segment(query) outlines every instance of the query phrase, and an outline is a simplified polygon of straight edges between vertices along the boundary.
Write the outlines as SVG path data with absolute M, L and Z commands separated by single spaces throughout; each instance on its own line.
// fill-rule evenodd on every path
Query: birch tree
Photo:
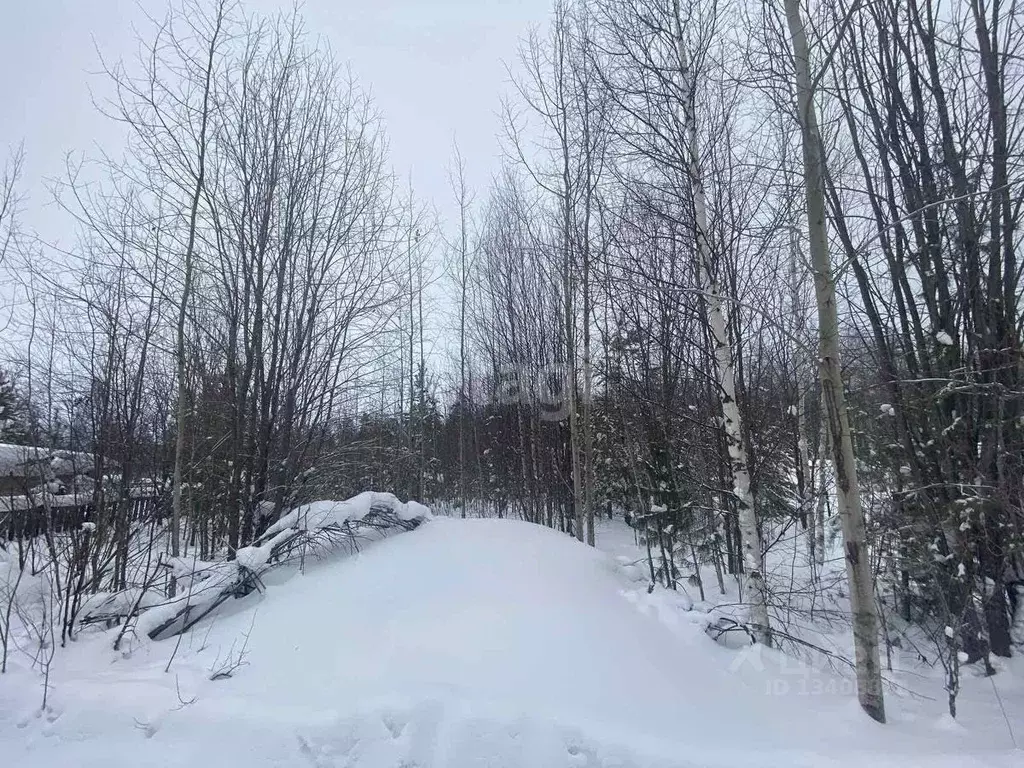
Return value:
M 767 608 L 766 585 L 764 580 L 762 547 L 756 514 L 756 505 L 752 492 L 745 433 L 737 398 L 733 352 L 729 337 L 726 305 L 722 296 L 722 287 L 712 277 L 707 205 L 697 142 L 696 110 L 697 74 L 689 61 L 679 0 L 673 0 L 673 22 L 679 72 L 683 84 L 684 101 L 680 106 L 683 129 L 686 140 L 687 171 L 692 187 L 692 199 L 698 267 L 707 310 L 708 323 L 714 345 L 723 425 L 732 476 L 732 489 L 737 505 L 744 570 L 744 600 L 749 606 L 751 623 L 760 642 L 770 644 L 770 623 Z
M 722 434 L 727 453 L 730 485 L 728 496 L 736 506 L 743 564 L 743 599 L 750 609 L 750 623 L 761 642 L 769 642 L 770 631 L 756 500 L 751 483 L 748 436 L 739 402 L 735 352 L 730 333 L 728 303 L 734 300 L 725 281 L 728 257 L 713 241 L 706 189 L 707 181 L 701 159 L 702 141 L 725 124 L 701 126 L 698 121 L 699 98 L 723 98 L 720 114 L 729 115 L 728 95 L 712 93 L 706 84 L 724 73 L 711 71 L 712 48 L 722 19 L 719 8 L 692 4 L 646 2 L 639 4 L 610 1 L 601 4 L 601 45 L 608 53 L 608 62 L 602 70 L 605 84 L 619 112 L 615 123 L 623 157 L 619 171 L 631 193 L 643 197 L 685 236 L 682 246 L 692 248 L 692 263 L 708 324 Z M 718 241 L 721 245 L 734 239 L 731 235 Z M 705 115 L 714 111 L 705 103 Z

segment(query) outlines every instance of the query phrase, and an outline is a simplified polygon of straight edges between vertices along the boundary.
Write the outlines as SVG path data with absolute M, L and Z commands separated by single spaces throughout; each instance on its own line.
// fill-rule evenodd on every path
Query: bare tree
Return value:
M 829 252 L 826 203 L 825 160 L 814 101 L 814 78 L 811 71 L 809 50 L 799 0 L 785 0 L 785 13 L 793 48 L 798 122 L 800 126 L 810 257 L 814 277 L 818 316 L 820 374 L 837 484 L 837 505 L 843 536 L 853 622 L 859 699 L 862 707 L 874 719 L 884 723 L 885 718 L 878 639 L 878 621 L 875 605 L 874 587 L 848 412 L 846 405 L 839 346 L 839 324 L 833 268 Z
M 559 282 L 561 290 L 565 409 L 568 421 L 576 538 L 594 544 L 594 432 L 591 408 L 593 381 L 592 327 L 594 322 L 593 275 L 599 244 L 599 188 L 605 171 L 609 124 L 609 104 L 594 67 L 595 58 L 591 49 L 592 21 L 586 4 L 557 3 L 549 39 L 531 36 L 521 55 L 527 74 L 516 88 L 544 133 L 544 159 L 540 164 L 523 144 L 515 117 L 510 114 L 509 133 L 516 159 L 529 170 L 531 178 L 555 200 L 559 222 L 560 256 Z
M 193 277 L 200 204 L 206 179 L 206 165 L 210 130 L 211 96 L 215 61 L 224 23 L 226 4 L 223 0 L 216 7 L 212 20 L 212 29 L 203 31 L 205 47 L 205 62 L 196 73 L 201 82 L 201 105 L 198 110 L 198 131 L 193 149 L 195 161 L 194 182 L 188 212 L 188 223 L 183 258 L 183 276 L 175 334 L 175 348 L 177 389 L 176 404 L 176 434 L 172 492 L 172 506 L 170 536 L 172 556 L 179 556 L 182 504 L 183 465 L 185 460 L 186 438 L 185 426 L 188 412 L 187 396 L 186 325 L 193 288 Z
M 0 178 L 0 266 L 2 266 L 18 235 L 18 217 L 20 201 L 18 186 L 22 174 L 25 156 L 23 147 L 17 147 L 6 160 Z
M 459 385 L 457 398 L 458 418 L 458 501 L 461 516 L 466 517 L 467 478 L 466 467 L 466 420 L 470 394 L 467 388 L 467 352 L 467 315 L 472 259 L 469 244 L 469 220 L 472 198 L 467 186 L 465 161 L 456 142 L 453 146 L 452 166 L 449 171 L 449 181 L 459 210 L 459 229 L 455 252 L 455 262 L 452 272 L 458 296 L 458 339 Z

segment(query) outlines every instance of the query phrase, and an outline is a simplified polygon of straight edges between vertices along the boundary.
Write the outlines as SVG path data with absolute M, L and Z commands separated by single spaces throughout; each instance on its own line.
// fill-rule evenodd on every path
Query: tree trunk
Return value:
M 185 435 L 185 425 L 187 414 L 187 392 L 185 352 L 185 335 L 188 307 L 191 295 L 199 206 L 205 182 L 205 165 L 207 145 L 207 133 L 210 110 L 210 98 L 214 61 L 219 35 L 223 21 L 223 6 L 217 10 L 215 26 L 209 41 L 204 77 L 203 95 L 197 149 L 197 173 L 190 206 L 187 242 L 184 257 L 184 275 L 176 328 L 176 375 L 177 379 L 176 428 L 172 493 L 171 537 L 171 555 L 179 556 L 184 453 L 186 448 Z M 172 595 L 175 583 L 171 581 Z
M 681 106 L 681 117 L 687 137 L 687 164 L 692 191 L 700 280 L 706 303 L 708 324 L 713 338 L 723 424 L 739 520 L 740 543 L 745 574 L 743 599 L 749 606 L 749 619 L 756 638 L 761 643 L 770 644 L 770 628 L 763 571 L 762 545 L 756 518 L 755 500 L 751 490 L 750 475 L 741 413 L 737 402 L 733 352 L 729 337 L 725 305 L 718 285 L 713 276 L 705 193 L 696 140 L 696 121 L 694 101 L 696 88 L 695 75 L 690 69 L 683 34 L 678 0 L 674 0 L 675 35 L 680 72 L 687 91 L 687 98 Z
M 797 115 L 801 132 L 809 242 L 819 320 L 820 373 L 836 477 L 838 511 L 844 539 L 854 637 L 859 701 L 863 709 L 875 720 L 884 722 L 885 718 L 878 639 L 878 624 L 863 512 L 859 492 L 856 464 L 841 374 L 839 343 L 839 327 L 833 274 L 827 241 L 823 150 L 814 106 L 808 47 L 798 0 L 785 0 L 786 17 L 793 47 L 797 98 Z

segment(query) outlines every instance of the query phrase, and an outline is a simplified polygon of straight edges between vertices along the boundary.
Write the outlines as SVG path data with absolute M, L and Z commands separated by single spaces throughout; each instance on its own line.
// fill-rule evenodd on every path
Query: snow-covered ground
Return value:
M 793 528 L 774 531 L 765 561 L 767 580 L 772 589 L 780 592 L 772 602 L 772 625 L 790 635 L 776 640 L 785 652 L 752 646 L 742 631 L 727 634 L 720 641 L 736 649 L 727 667 L 791 713 L 787 716 L 814 723 L 813 729 L 823 728 L 807 710 L 830 710 L 838 716 L 833 729 L 843 729 L 840 713 L 845 709 L 858 723 L 863 737 L 849 754 L 825 746 L 821 753 L 843 765 L 851 756 L 869 759 L 861 751 L 890 750 L 890 745 L 856 708 L 856 688 L 852 670 L 853 640 L 847 618 L 848 604 L 841 542 L 838 537 L 828 542 L 826 563 L 820 570 L 815 589 L 810 589 L 811 570 L 807 564 L 804 533 Z M 1024 765 L 1021 736 L 1024 729 L 1024 656 L 991 660 L 999 674 L 986 678 L 981 663 L 962 667 L 957 720 L 949 718 L 943 670 L 922 631 L 912 626 L 896 631 L 901 623 L 890 606 L 888 616 L 892 646 L 883 656 L 887 720 L 883 735 L 910 745 L 905 765 L 932 765 L 948 757 L 966 764 Z M 738 586 L 733 577 L 724 576 L 725 593 L 720 593 L 713 567 L 701 567 L 705 599 L 701 601 L 697 585 L 687 578 L 691 572 L 681 572 L 679 593 L 660 587 L 648 594 L 650 576 L 645 553 L 638 550 L 634 532 L 619 521 L 605 521 L 598 527 L 598 547 L 611 554 L 634 585 L 623 594 L 640 609 L 654 615 L 685 643 L 698 645 L 698 653 L 706 652 L 704 628 L 725 618 L 743 618 L 744 610 L 738 603 Z M 958 734 L 960 740 L 944 741 L 939 732 Z
M 62 766 L 346 766 L 362 768 L 620 766 L 1015 766 L 1024 764 L 1024 753 L 1014 750 L 1003 721 L 969 714 L 974 703 L 982 707 L 982 679 L 965 682 L 964 725 L 943 718 L 944 702 L 889 696 L 890 725 L 877 725 L 859 712 L 848 679 L 795 663 L 772 651 L 731 650 L 711 641 L 702 629 L 709 615 L 675 592 L 648 590 L 631 532 L 619 523 L 602 524 L 598 552 L 548 529 L 512 521 L 437 519 L 369 546 L 359 554 L 267 574 L 267 590 L 231 603 L 177 641 L 137 641 L 122 653 L 111 651 L 111 633 L 88 634 L 56 655 L 50 675 L 49 710 L 40 712 L 41 679 L 20 653 L 0 683 L 0 752 L 4 766 Z M 1005 704 L 1021 729 L 1021 685 L 1008 668 L 998 676 Z

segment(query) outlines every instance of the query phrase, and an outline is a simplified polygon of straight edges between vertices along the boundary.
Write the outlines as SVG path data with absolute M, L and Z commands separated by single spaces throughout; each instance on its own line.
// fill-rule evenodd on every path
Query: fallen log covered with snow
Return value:
M 158 641 L 185 632 L 231 598 L 239 598 L 264 588 L 260 577 L 271 568 L 310 556 L 315 557 L 341 549 L 351 553 L 359 549 L 360 542 L 395 531 L 413 530 L 432 516 L 429 508 L 414 501 L 403 502 L 391 493 L 365 492 L 345 501 L 318 501 L 295 508 L 271 525 L 251 546 L 240 548 L 230 560 L 202 561 L 194 557 L 163 558 L 159 565 L 174 577 L 175 596 L 161 599 L 152 589 L 134 589 L 94 596 L 84 604 L 77 617 L 78 625 L 138 617 L 133 631 Z
M 372 531 L 386 531 L 390 529 L 412 530 L 432 515 L 429 508 L 414 501 L 402 502 L 391 493 L 365 492 L 345 501 L 318 501 L 295 508 L 270 526 L 257 540 L 255 545 L 238 550 L 235 560 L 251 569 L 257 569 L 266 563 L 288 558 L 297 554 L 318 553 L 346 546 L 356 549 L 358 541 Z

